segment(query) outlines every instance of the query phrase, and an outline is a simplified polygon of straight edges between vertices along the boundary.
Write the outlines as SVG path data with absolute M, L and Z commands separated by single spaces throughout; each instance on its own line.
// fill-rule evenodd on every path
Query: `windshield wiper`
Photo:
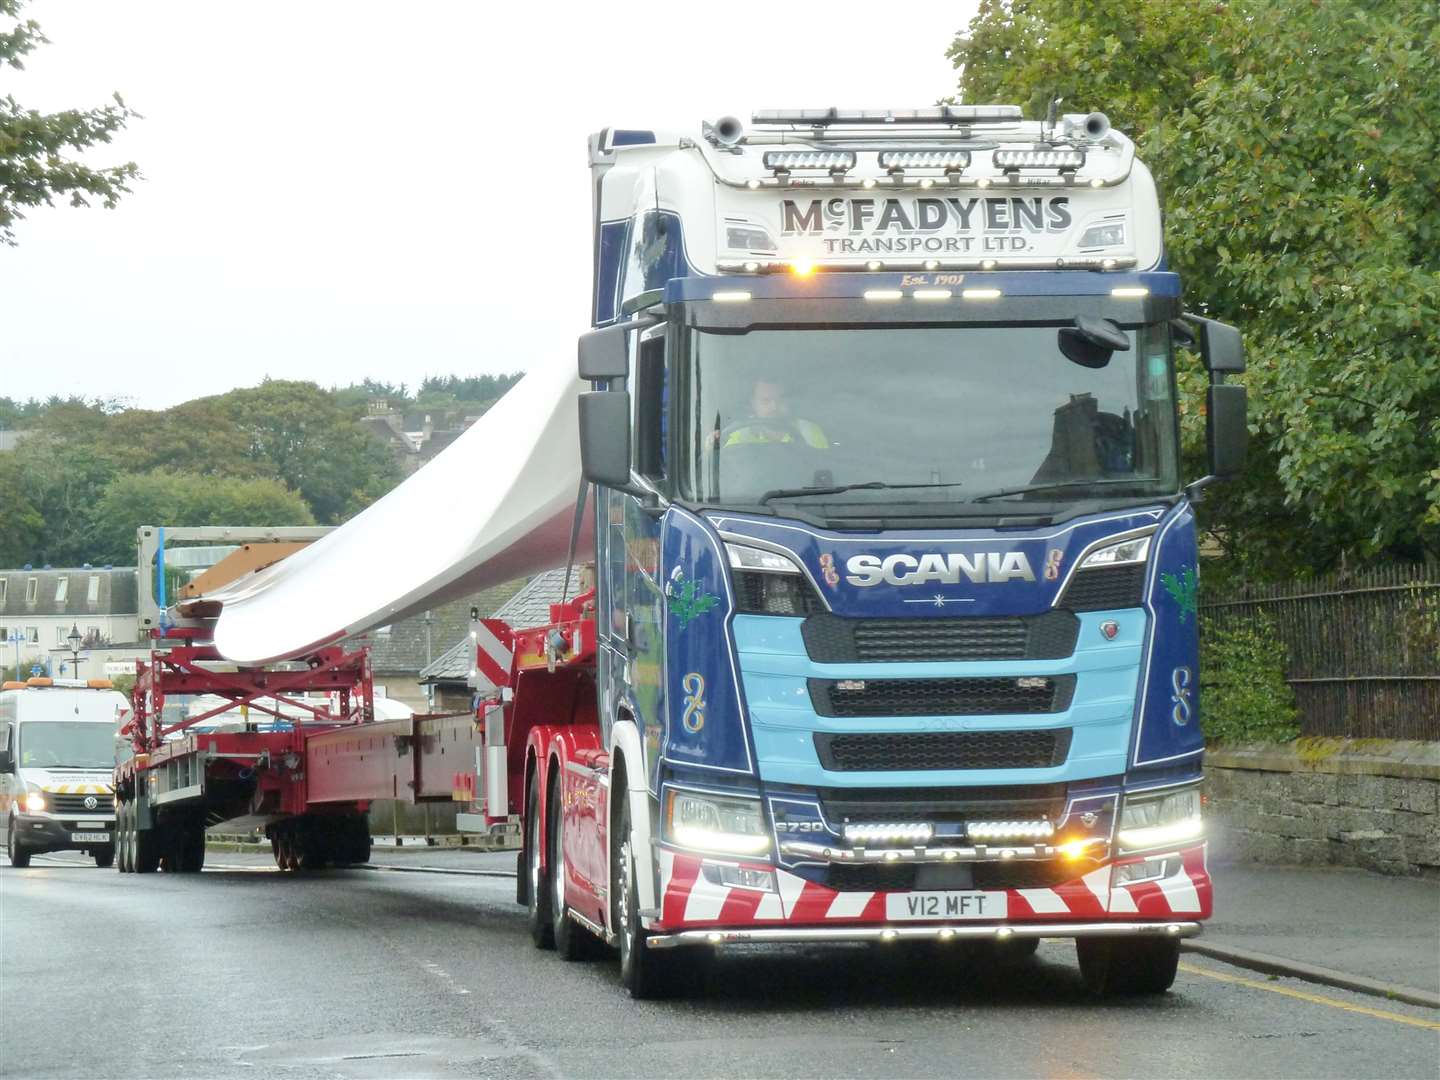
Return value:
M 1055 491 L 1102 486 L 1151 483 L 1157 481 L 1158 477 L 1129 477 L 1125 478 L 1100 478 L 1089 480 L 1066 481 L 1028 485 L 995 491 L 976 496 L 967 501 L 977 503 L 1007 497 L 1043 491 Z
M 876 480 L 867 482 L 829 486 L 773 489 L 764 493 L 756 502 L 760 505 L 766 505 L 772 499 L 819 495 L 835 494 L 853 490 L 934 488 L 960 486 L 962 482 L 890 483 Z

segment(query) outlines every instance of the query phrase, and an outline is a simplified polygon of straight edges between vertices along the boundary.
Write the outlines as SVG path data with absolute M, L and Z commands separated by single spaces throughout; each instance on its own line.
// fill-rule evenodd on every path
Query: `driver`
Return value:
M 749 403 L 750 416 L 728 429 L 722 444 L 727 447 L 741 445 L 802 443 L 816 449 L 828 449 L 831 445 L 823 430 L 817 423 L 801 418 L 792 418 L 783 388 L 779 383 L 762 377 L 754 382 Z

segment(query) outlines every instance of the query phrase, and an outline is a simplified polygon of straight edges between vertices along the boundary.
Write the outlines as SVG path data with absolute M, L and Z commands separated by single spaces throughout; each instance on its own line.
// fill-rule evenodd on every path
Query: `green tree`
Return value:
M 43 514 L 33 501 L 25 483 L 23 466 L 15 453 L 0 452 L 0 567 L 16 567 L 32 560 L 41 543 L 45 525 Z
M 400 478 L 399 466 L 387 450 L 359 421 L 364 411 L 359 407 L 342 408 L 330 393 L 309 382 L 267 380 L 257 387 L 237 390 L 215 399 L 216 407 L 236 424 L 248 440 L 247 459 L 271 465 L 280 481 L 303 496 L 319 522 L 327 525 L 341 522 L 388 491 Z
M 219 478 L 160 470 L 141 475 L 123 475 L 112 481 L 97 505 L 94 517 L 93 545 L 99 560 L 123 563 L 135 558 L 136 529 L 141 525 L 198 526 L 278 526 L 314 524 L 314 518 L 304 500 L 276 480 Z
M 27 528 L 7 514 L 0 516 L 0 549 L 16 553 L 8 565 L 31 563 L 76 566 L 86 562 L 115 561 L 98 557 L 93 544 L 94 514 L 101 496 L 116 472 L 114 461 L 92 442 L 66 440 L 42 429 L 27 437 L 13 450 L 0 455 L 4 471 L 12 476 L 22 503 L 39 515 L 44 525 L 37 531 Z
M 47 114 L 23 108 L 10 94 L 0 99 L 0 243 L 15 244 L 14 224 L 25 217 L 25 210 L 42 205 L 53 205 L 55 196 L 68 196 L 71 205 L 88 206 L 88 198 L 96 198 L 112 209 L 139 174 L 135 163 L 93 168 L 65 155 L 108 142 L 135 114 L 116 93 L 112 104 L 90 109 L 75 109 Z M 23 70 L 23 58 L 40 45 L 48 43 L 36 22 L 20 18 L 21 0 L 0 0 L 0 19 L 10 23 L 8 29 L 0 29 L 0 65 Z
M 1065 111 L 1101 109 L 1136 139 L 1162 190 L 1170 264 L 1183 275 L 1192 306 L 1243 327 L 1247 342 L 1254 456 L 1246 478 L 1209 498 L 1203 517 L 1251 570 L 1326 569 L 1350 557 L 1440 555 L 1440 197 L 1440 77 L 1440 6 L 1415 2 L 1276 0 L 1164 4 L 1091 0 L 983 0 L 977 17 L 950 48 L 963 100 L 1022 102 L 1039 111 L 1053 95 L 1065 98 Z M 1185 418 L 1192 459 L 1204 428 L 1193 410 Z

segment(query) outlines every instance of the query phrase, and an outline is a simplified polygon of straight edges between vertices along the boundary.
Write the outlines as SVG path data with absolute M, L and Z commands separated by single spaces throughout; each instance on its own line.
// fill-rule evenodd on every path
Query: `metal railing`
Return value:
M 1216 628 L 1253 623 L 1266 616 L 1289 654 L 1285 678 L 1295 692 L 1302 734 L 1362 738 L 1440 740 L 1440 564 L 1384 566 L 1356 573 L 1264 586 L 1244 586 L 1204 595 L 1199 609 L 1206 624 Z

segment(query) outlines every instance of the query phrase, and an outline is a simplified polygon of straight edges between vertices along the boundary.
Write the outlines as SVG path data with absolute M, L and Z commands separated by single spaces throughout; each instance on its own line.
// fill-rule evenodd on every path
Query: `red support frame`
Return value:
M 177 627 L 165 631 L 156 638 L 186 642 L 152 650 L 150 662 L 138 661 L 133 698 L 133 718 L 125 727 L 137 754 L 157 751 L 169 737 L 202 721 L 241 706 L 275 718 L 284 718 L 277 708 L 280 703 L 299 710 L 318 723 L 333 726 L 364 723 L 374 718 L 373 683 L 367 651 L 347 652 L 339 647 L 322 648 L 305 659 L 305 668 L 293 670 L 247 668 L 232 672 L 213 670 L 212 665 L 226 662 L 209 641 L 197 641 L 197 630 Z M 226 704 L 168 726 L 160 723 L 166 697 L 178 695 L 208 694 L 224 698 Z M 321 690 L 336 695 L 336 708 L 299 698 L 299 692 Z M 273 699 L 277 706 L 258 703 L 259 698 Z

